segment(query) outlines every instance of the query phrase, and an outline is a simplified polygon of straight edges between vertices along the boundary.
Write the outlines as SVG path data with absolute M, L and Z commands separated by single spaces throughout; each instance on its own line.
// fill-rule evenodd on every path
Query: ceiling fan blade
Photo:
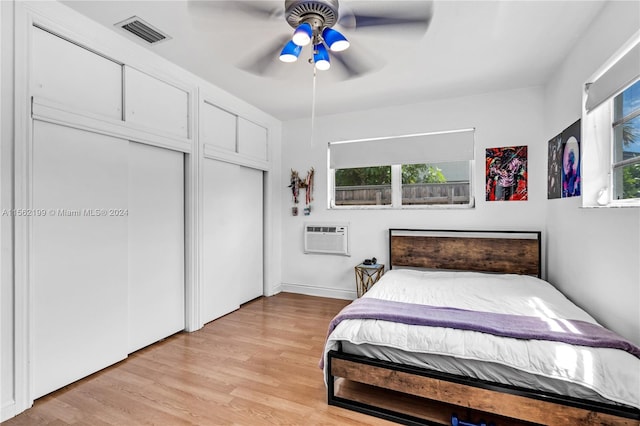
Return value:
M 266 46 L 260 48 L 259 53 L 250 57 L 238 64 L 239 67 L 251 73 L 259 76 L 263 76 L 268 74 L 272 71 L 274 67 L 281 63 L 279 60 L 279 54 L 284 46 L 291 37 L 283 36 L 278 38 Z
M 339 66 L 346 79 L 356 78 L 375 71 L 381 68 L 381 65 L 379 61 L 374 61 L 371 54 L 363 52 L 361 48 L 359 49 L 352 45 L 348 50 L 340 52 L 330 52 L 331 56 Z
M 426 28 L 428 26 L 429 20 L 424 17 L 398 17 L 376 16 L 359 15 L 355 13 L 356 24 L 356 28 L 360 28 L 376 26 L 413 25 Z
M 273 2 L 265 1 L 228 1 L 224 3 L 231 3 L 233 7 L 237 8 L 257 17 L 263 19 L 284 19 L 284 10 L 281 2 L 276 2 L 279 4 L 274 4 Z
M 334 55 L 334 58 L 338 64 L 339 63 L 343 70 L 346 74 L 346 79 L 356 78 L 369 72 L 368 67 L 363 66 L 360 62 L 348 58 L 341 55 Z
M 360 12 L 353 10 L 344 10 L 340 18 L 338 23 L 342 26 L 348 29 L 371 29 L 375 27 L 390 27 L 397 26 L 418 31 L 425 31 L 429 25 L 433 14 L 433 1 L 392 1 L 387 3 L 389 10 L 373 10 Z M 384 3 L 370 3 L 377 6 Z
M 189 7 L 198 13 L 211 13 L 217 11 L 239 11 L 251 16 L 262 20 L 267 19 L 274 19 L 281 20 L 284 16 L 284 11 L 281 2 L 265 1 L 219 1 L 196 0 L 189 0 Z

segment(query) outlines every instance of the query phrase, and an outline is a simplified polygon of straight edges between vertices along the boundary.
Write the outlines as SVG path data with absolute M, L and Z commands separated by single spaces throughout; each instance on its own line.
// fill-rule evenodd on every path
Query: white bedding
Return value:
M 337 349 L 341 340 L 365 347 L 392 347 L 397 355 L 406 352 L 412 354 L 431 354 L 465 360 L 485 361 L 545 378 L 580 385 L 611 401 L 640 408 L 640 359 L 622 350 L 576 346 L 558 342 L 514 339 L 477 332 L 438 327 L 415 326 L 376 320 L 345 320 L 340 323 L 328 338 L 325 347 L 325 358 L 328 351 Z M 592 317 L 572 303 L 549 283 L 530 276 L 486 274 L 470 272 L 438 272 L 394 269 L 389 271 L 363 296 L 396 301 L 437 306 L 447 306 L 471 310 L 536 316 L 555 322 L 570 319 L 597 323 Z M 480 378 L 518 386 L 523 385 L 491 370 L 479 373 L 464 372 Z M 453 371 L 441 363 L 430 367 L 454 374 L 461 374 L 458 367 Z M 581 398 L 586 393 L 577 392 Z

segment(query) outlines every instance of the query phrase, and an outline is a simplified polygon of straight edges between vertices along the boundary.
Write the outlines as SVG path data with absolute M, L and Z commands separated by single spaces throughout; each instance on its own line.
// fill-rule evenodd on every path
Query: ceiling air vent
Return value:
M 150 44 L 155 44 L 164 40 L 167 40 L 171 38 L 166 34 L 153 27 L 149 24 L 136 16 L 129 18 L 114 25 L 132 34 Z

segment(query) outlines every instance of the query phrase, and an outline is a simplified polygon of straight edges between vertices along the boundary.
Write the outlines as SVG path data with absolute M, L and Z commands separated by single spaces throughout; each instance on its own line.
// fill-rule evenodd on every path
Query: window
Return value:
M 633 206 L 640 207 L 640 66 L 640 30 L 585 84 L 583 119 L 582 127 L 583 131 L 583 206 L 588 207 L 606 206 L 611 207 Z
M 335 205 L 341 206 L 358 205 L 391 205 L 391 166 L 378 166 L 376 167 L 368 167 L 339 169 L 335 171 Z
M 471 182 L 474 148 L 474 129 L 465 130 L 335 142 L 329 144 L 329 208 L 353 207 L 406 208 L 418 206 L 447 206 L 468 207 L 473 205 L 472 186 Z
M 469 186 L 470 182 L 470 168 L 469 161 L 452 162 L 431 164 L 425 163 L 401 166 L 402 180 L 402 206 L 410 205 L 470 204 Z
M 614 98 L 613 145 L 613 178 L 614 200 L 640 199 L 640 79 L 631 86 Z

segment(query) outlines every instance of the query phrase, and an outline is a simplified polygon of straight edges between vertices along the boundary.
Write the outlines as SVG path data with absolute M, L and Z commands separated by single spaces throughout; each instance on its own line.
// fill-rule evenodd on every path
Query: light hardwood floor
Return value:
M 327 405 L 322 371 L 318 367 L 329 321 L 348 301 L 282 293 L 275 296 L 256 299 L 233 313 L 207 324 L 203 329 L 193 333 L 179 333 L 130 355 L 126 360 L 37 400 L 32 408 L 2 424 L 7 426 L 30 425 L 263 425 L 271 424 L 304 425 L 388 425 L 392 423 L 362 414 Z

